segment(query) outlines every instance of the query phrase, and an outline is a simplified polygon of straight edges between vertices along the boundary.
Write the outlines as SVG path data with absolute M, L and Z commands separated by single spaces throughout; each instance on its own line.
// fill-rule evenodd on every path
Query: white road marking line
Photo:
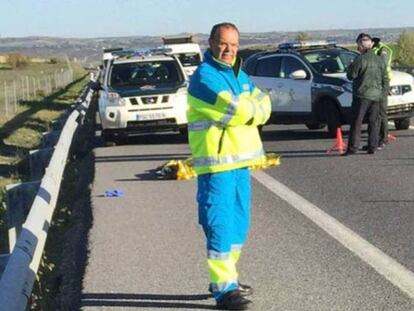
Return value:
M 285 186 L 263 171 L 255 171 L 253 174 L 256 180 L 307 217 L 322 229 L 360 258 L 411 298 L 414 299 L 414 273 L 409 270 L 392 258 L 348 228 L 334 218 L 323 211 Z

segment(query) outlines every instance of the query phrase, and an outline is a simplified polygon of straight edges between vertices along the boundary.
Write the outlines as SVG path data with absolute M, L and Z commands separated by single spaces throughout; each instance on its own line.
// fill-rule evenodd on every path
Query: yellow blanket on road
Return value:
M 157 169 L 156 174 L 161 178 L 165 179 L 188 180 L 196 177 L 197 176 L 193 168 L 192 163 L 192 157 L 184 160 L 171 160 L 167 162 L 161 166 Z M 281 157 L 273 153 L 266 153 L 266 159 L 261 164 L 252 166 L 249 168 L 252 170 L 262 169 L 266 169 L 270 167 L 275 167 L 280 165 L 280 161 Z

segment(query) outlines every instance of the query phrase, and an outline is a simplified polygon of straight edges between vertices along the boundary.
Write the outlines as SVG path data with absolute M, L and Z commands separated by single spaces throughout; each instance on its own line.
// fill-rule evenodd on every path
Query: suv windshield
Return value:
M 329 50 L 323 50 L 302 52 L 302 54 L 316 71 L 322 74 L 345 73 L 348 67 L 353 61 L 358 54 L 354 52 L 340 49 L 333 49 Z
M 132 88 L 130 87 L 160 88 L 173 87 L 184 82 L 184 78 L 179 69 L 177 62 L 170 60 L 172 61 L 162 61 L 138 62 L 114 64 L 110 73 L 109 86 L 116 88 Z

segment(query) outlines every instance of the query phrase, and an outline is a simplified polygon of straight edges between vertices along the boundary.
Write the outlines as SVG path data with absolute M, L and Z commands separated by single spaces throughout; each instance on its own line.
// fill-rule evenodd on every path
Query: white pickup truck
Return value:
M 164 44 L 163 48 L 172 50 L 168 53 L 174 55 L 178 58 L 182 65 L 187 76 L 190 77 L 201 62 L 202 60 L 202 53 L 199 44 L 194 42 L 192 36 L 170 36 L 162 38 Z

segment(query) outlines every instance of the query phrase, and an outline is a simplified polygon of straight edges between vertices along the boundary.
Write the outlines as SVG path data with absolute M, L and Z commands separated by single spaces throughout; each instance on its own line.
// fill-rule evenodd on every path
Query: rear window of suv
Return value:
M 134 62 L 126 63 L 114 64 L 111 70 L 109 82 L 109 86 L 116 88 L 148 87 L 157 88 L 175 87 L 175 86 L 184 82 L 184 78 L 178 66 L 177 62 L 171 60 L 171 61 Z

